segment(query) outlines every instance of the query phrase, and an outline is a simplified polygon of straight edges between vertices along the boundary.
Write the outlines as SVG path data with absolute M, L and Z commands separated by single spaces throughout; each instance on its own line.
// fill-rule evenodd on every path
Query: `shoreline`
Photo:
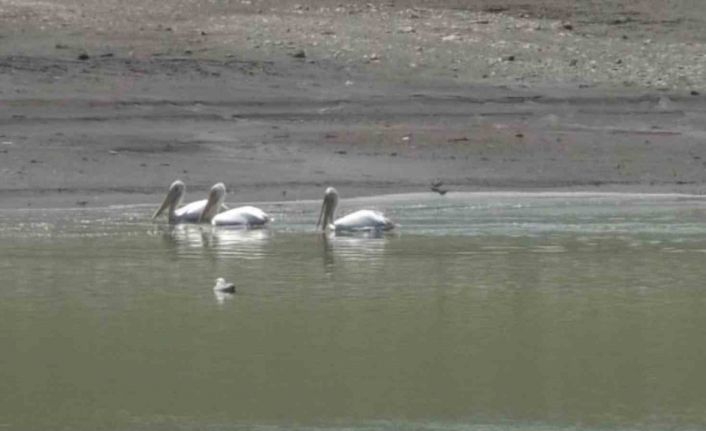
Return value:
M 497 13 L 473 9 L 456 10 L 442 4 L 409 0 L 398 4 L 334 6 L 323 0 L 300 5 L 256 0 L 228 6 L 227 10 L 199 8 L 197 2 L 185 2 L 182 10 L 155 2 L 153 11 L 133 2 L 110 21 L 103 14 L 115 5 L 111 1 L 88 6 L 79 14 L 72 0 L 62 0 L 54 4 L 2 3 L 8 13 L 0 16 L 5 29 L 0 38 L 0 208 L 51 206 L 76 207 L 149 202 L 159 198 L 174 179 L 183 179 L 191 196 L 204 192 L 215 182 L 224 181 L 233 201 L 316 199 L 328 184 L 337 187 L 345 197 L 429 190 L 430 183 L 441 180 L 450 190 L 535 190 L 542 189 L 658 191 L 699 193 L 706 188 L 706 94 L 706 77 L 692 61 L 706 44 L 686 31 L 695 21 L 650 21 L 650 7 L 639 11 L 575 9 L 545 0 L 551 13 L 502 0 Z M 535 52 L 532 57 L 507 51 L 517 43 Z M 365 45 L 370 37 L 387 44 L 378 52 Z M 641 61 L 655 61 L 655 68 L 642 72 Z M 594 63 L 588 58 L 597 47 L 601 51 Z M 611 14 L 628 18 L 616 25 Z M 572 52 L 589 56 L 573 62 Z M 398 28 L 388 32 L 381 23 Z M 695 20 L 705 18 L 693 11 Z
M 5 196 L 0 202 L 0 211 L 63 210 L 98 210 L 116 207 L 134 208 L 143 207 L 157 207 L 164 194 L 126 194 L 102 193 L 91 201 L 91 205 L 81 203 L 85 195 L 61 192 L 39 198 L 26 196 Z M 589 197 L 617 197 L 655 199 L 668 198 L 706 199 L 706 194 L 693 191 L 677 191 L 669 189 L 640 188 L 632 187 L 602 187 L 593 189 L 583 188 L 564 188 L 514 189 L 502 188 L 463 190 L 452 189 L 439 199 L 452 198 L 459 195 L 492 196 L 504 197 L 523 196 L 555 198 L 584 196 Z M 231 206 L 252 205 L 285 205 L 319 203 L 320 199 L 313 191 L 304 197 L 288 199 L 278 199 L 273 195 L 271 200 L 258 198 L 258 193 L 247 194 L 241 199 L 233 196 L 225 202 Z M 381 190 L 381 193 L 347 193 L 341 201 L 350 201 L 376 199 L 388 197 L 413 197 L 436 196 L 436 192 L 411 190 Z M 203 193 L 194 193 L 190 196 L 196 200 L 207 195 L 205 190 Z M 323 189 L 318 193 L 323 196 Z

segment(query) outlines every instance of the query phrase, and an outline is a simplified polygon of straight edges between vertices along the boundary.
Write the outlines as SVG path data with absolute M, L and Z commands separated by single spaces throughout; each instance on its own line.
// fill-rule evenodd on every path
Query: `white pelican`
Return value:
M 152 218 L 155 219 L 168 209 L 168 217 L 169 223 L 194 223 L 199 222 L 201 215 L 205 208 L 207 203 L 207 199 L 200 200 L 192 202 L 180 208 L 177 208 L 181 202 L 185 194 L 186 188 L 184 183 L 180 180 L 176 180 L 170 186 L 167 194 L 159 209 L 155 212 Z M 218 210 L 227 209 L 226 205 L 221 205 Z
M 217 210 L 222 206 L 225 199 L 226 189 L 224 183 L 217 183 L 211 188 L 206 205 L 201 214 L 199 221 L 204 222 L 209 222 L 215 226 L 234 226 L 246 228 L 254 228 L 263 227 L 272 219 L 269 215 L 260 209 L 252 206 L 244 206 L 231 209 L 217 214 Z
M 180 180 L 175 180 L 170 186 L 167 194 L 159 209 L 155 212 L 152 218 L 155 219 L 168 209 L 168 219 L 170 223 L 198 222 L 200 216 L 208 200 L 201 200 L 190 203 L 182 207 L 177 209 L 185 194 L 186 188 L 184 183 Z
M 321 226 L 322 230 L 327 231 L 343 232 L 360 231 L 386 231 L 394 228 L 395 224 L 380 212 L 371 210 L 360 210 L 347 215 L 334 221 L 334 215 L 338 200 L 338 193 L 334 187 L 327 187 L 319 216 L 317 227 Z

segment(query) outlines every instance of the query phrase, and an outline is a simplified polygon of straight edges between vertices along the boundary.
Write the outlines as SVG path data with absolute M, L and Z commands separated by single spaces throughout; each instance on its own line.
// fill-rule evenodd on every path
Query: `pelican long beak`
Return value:
M 329 188 L 326 193 L 324 197 L 318 221 L 317 222 L 317 230 L 320 226 L 323 231 L 325 231 L 328 229 L 333 221 L 335 209 L 337 204 L 337 195 L 335 189 Z
M 316 229 L 319 229 L 319 227 L 322 227 L 322 230 L 325 230 L 325 224 L 324 215 L 326 211 L 327 202 L 326 198 L 324 198 L 316 226 Z M 323 220 L 323 225 L 322 223 Z
M 224 205 L 223 202 L 225 198 L 225 187 L 222 183 L 218 183 L 211 188 L 208 197 L 207 202 L 199 218 L 199 222 L 210 222 L 220 211 Z
M 172 205 L 176 206 L 179 202 L 175 202 L 179 199 L 178 190 L 175 188 L 170 188 L 170 189 L 161 205 L 157 211 L 153 214 L 152 218 L 153 220 L 160 216 L 162 213 Z
M 199 218 L 199 222 L 210 222 L 214 216 L 218 213 L 219 206 L 217 200 L 213 195 L 209 195 L 207 202 Z

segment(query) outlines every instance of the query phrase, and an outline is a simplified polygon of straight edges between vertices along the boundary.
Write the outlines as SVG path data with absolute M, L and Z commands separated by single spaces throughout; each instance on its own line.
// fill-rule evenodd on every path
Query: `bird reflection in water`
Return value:
M 235 256 L 247 259 L 259 259 L 265 255 L 265 246 L 270 237 L 270 231 L 266 229 L 252 230 L 224 228 L 207 225 L 181 224 L 169 226 L 160 226 L 159 229 L 166 244 L 178 254 L 186 256 L 201 256 L 205 253 L 217 256 Z
M 201 225 L 191 224 L 177 224 L 175 225 L 164 225 L 157 228 L 165 242 L 171 248 L 178 251 L 193 249 L 201 249 L 207 246 L 209 238 L 207 234 Z
M 333 272 L 336 261 L 347 262 L 365 262 L 371 265 L 378 265 L 382 260 L 386 245 L 390 238 L 397 235 L 384 234 L 381 232 L 372 231 L 353 235 L 330 234 L 325 232 L 320 235 L 320 239 L 325 273 L 329 275 Z
M 220 256 L 234 256 L 246 259 L 258 259 L 262 258 L 266 255 L 265 246 L 270 238 L 271 232 L 267 229 L 248 230 L 246 229 L 235 229 L 224 227 L 214 227 L 209 230 L 209 247 L 217 252 Z

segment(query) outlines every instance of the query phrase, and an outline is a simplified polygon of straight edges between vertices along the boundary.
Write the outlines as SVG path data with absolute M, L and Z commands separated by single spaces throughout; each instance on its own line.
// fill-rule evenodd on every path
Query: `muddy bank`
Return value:
M 119 9 L 107 1 L 80 7 L 68 1 L 49 4 L 0 1 L 0 18 L 6 25 L 0 44 L 0 207 L 83 206 L 154 202 L 172 180 L 182 178 L 196 197 L 217 180 L 227 183 L 231 202 L 315 198 L 327 184 L 337 186 L 344 196 L 429 190 L 431 182 L 441 181 L 448 190 L 508 189 L 591 189 L 702 192 L 705 179 L 706 150 L 703 146 L 705 100 L 699 90 L 703 78 L 700 40 L 681 37 L 682 21 L 668 21 L 647 44 L 641 37 L 649 27 L 634 17 L 622 24 L 622 33 L 597 35 L 607 16 L 559 8 L 527 10 L 508 1 L 495 8 L 442 8 L 429 2 L 343 6 L 317 2 L 303 4 L 250 2 L 201 8 L 187 1 L 178 11 L 154 2 Z M 538 61 L 515 51 L 523 46 L 530 47 Z

